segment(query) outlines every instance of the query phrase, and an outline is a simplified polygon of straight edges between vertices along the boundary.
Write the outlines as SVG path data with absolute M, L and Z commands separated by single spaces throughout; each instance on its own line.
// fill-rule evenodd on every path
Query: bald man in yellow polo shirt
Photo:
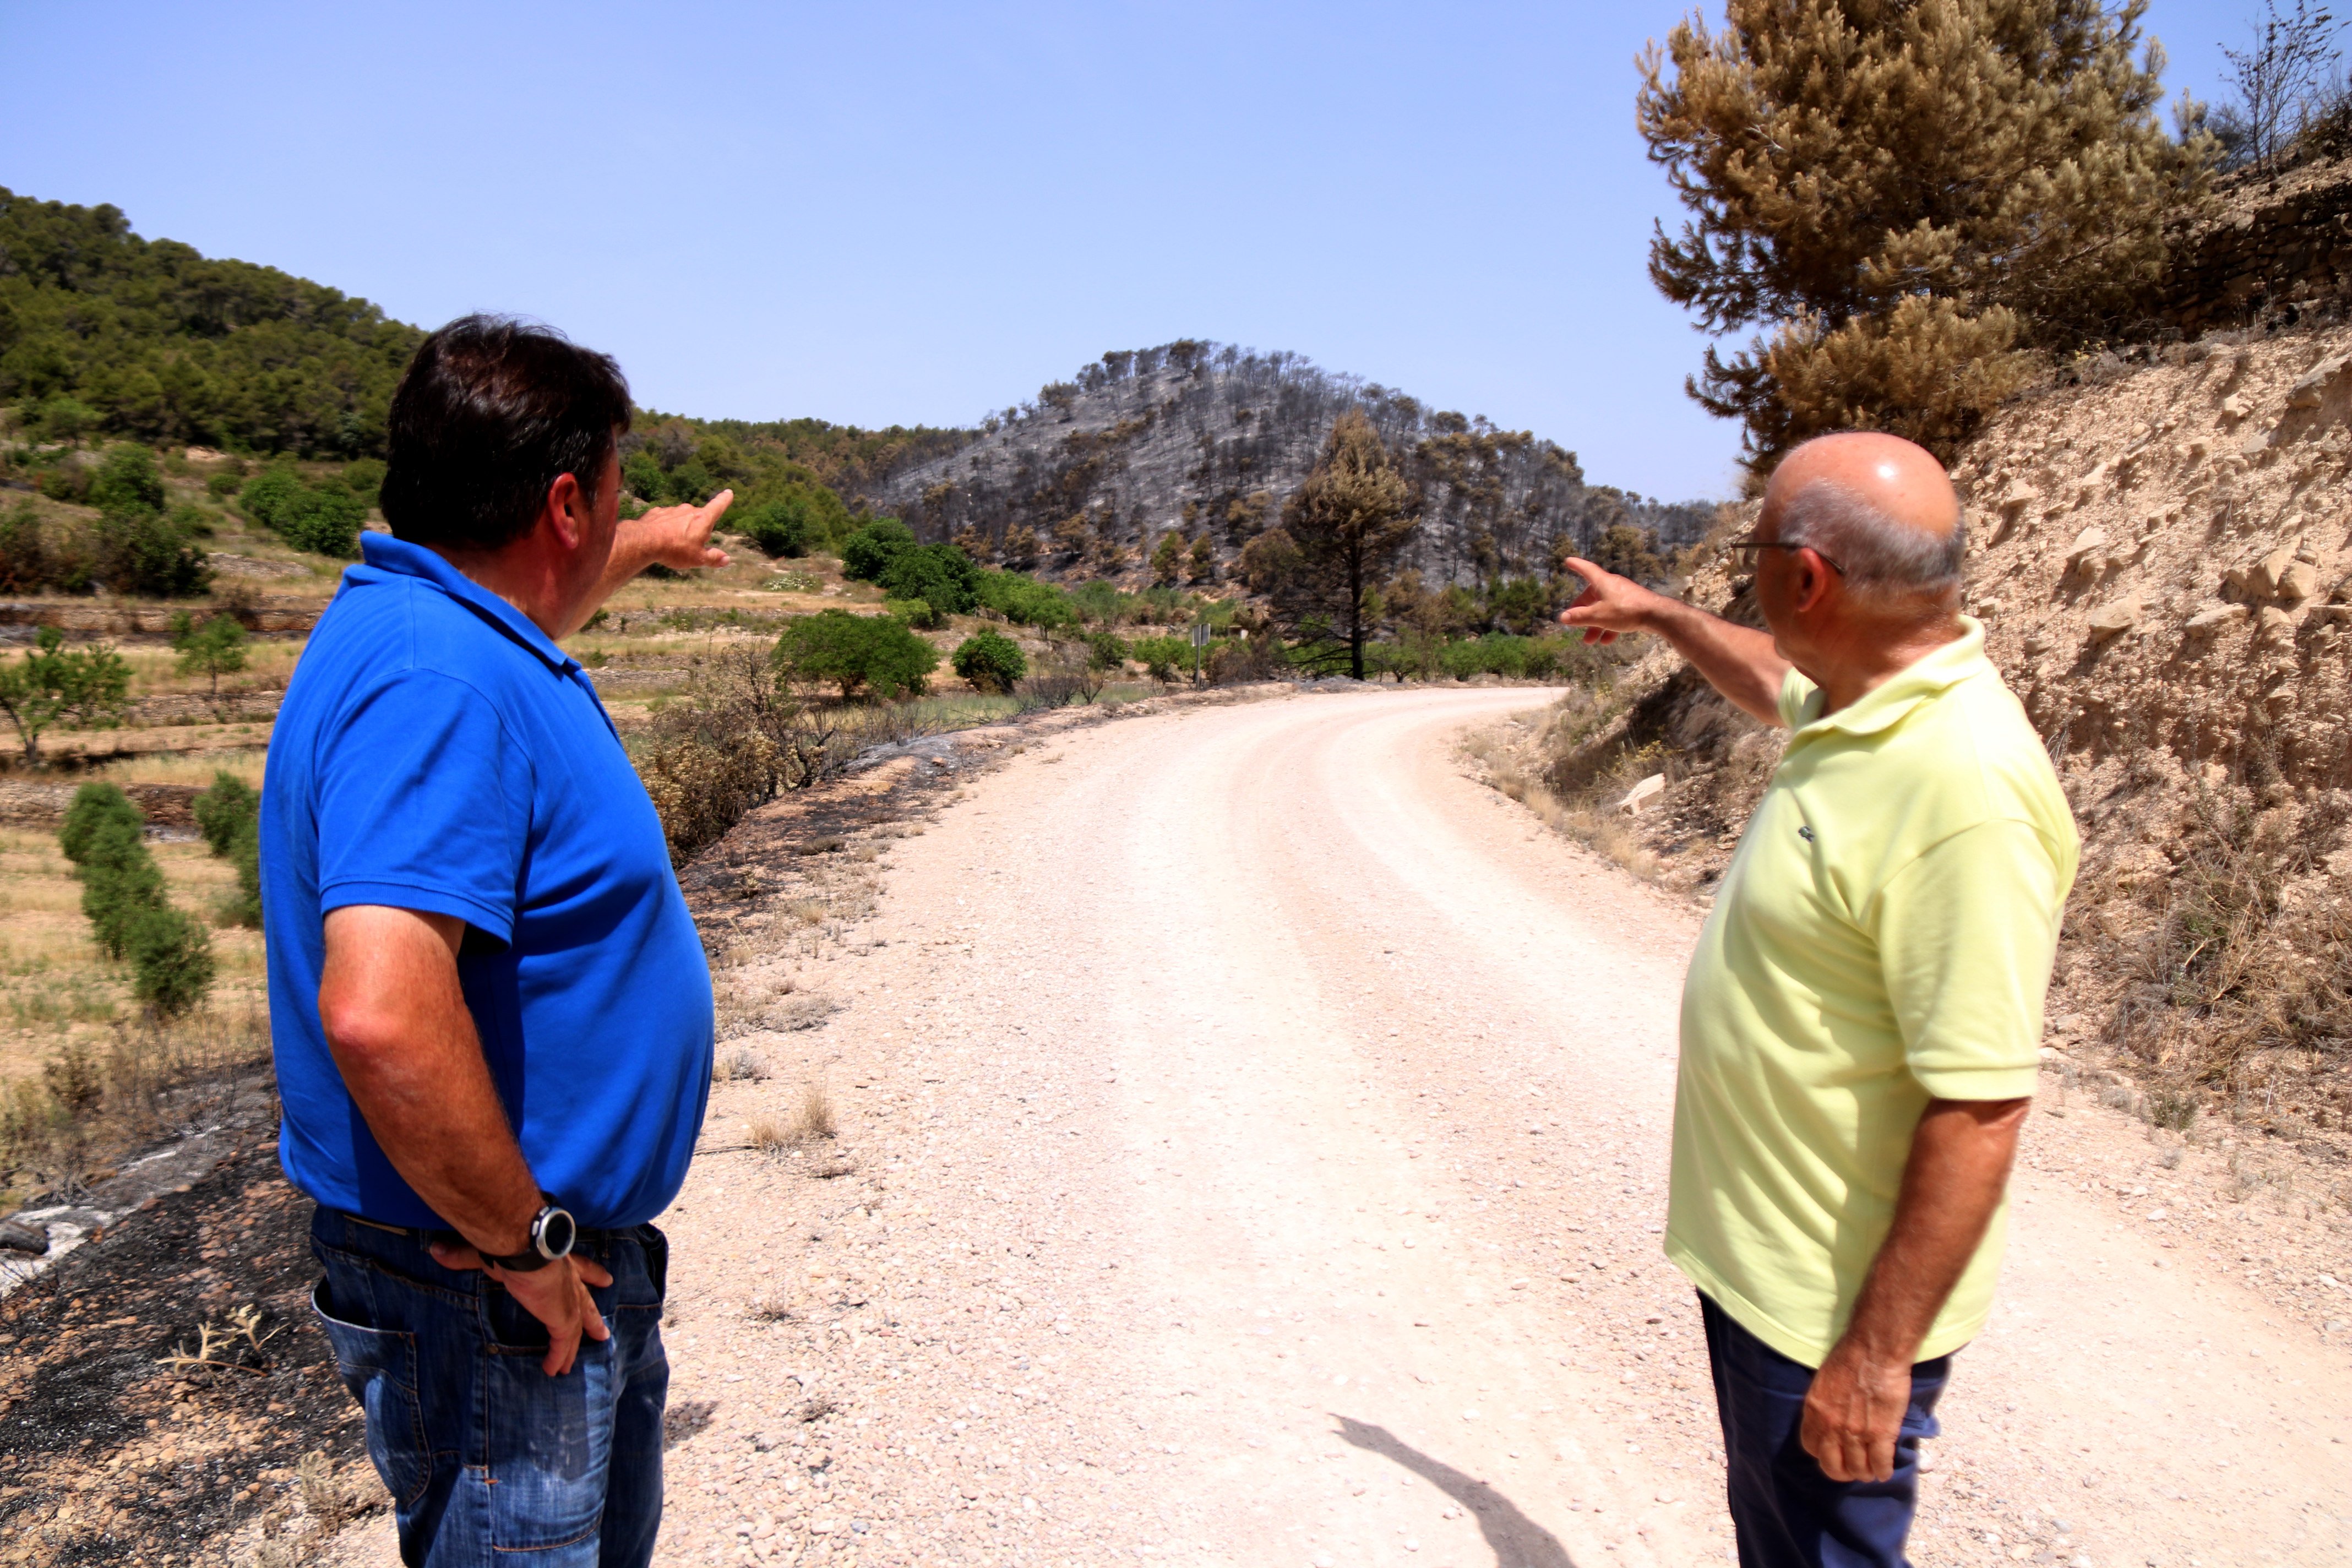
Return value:
M 1728 1492 L 1743 1568 L 1898 1567 L 1916 1500 L 1917 1452 L 1955 1352 L 1984 1326 L 2003 1246 L 2006 1181 L 2035 1080 L 2042 1009 L 2079 840 L 2043 744 L 1983 651 L 1983 628 L 1958 612 L 1966 535 L 1957 494 L 1931 455 L 1892 436 L 1855 433 L 1817 438 L 1790 453 L 1772 476 L 1747 553 L 1768 634 L 1738 626 L 1574 560 L 1587 589 L 1560 619 L 1597 641 L 1640 630 L 1664 637 L 1738 707 L 1793 733 L 1725 877 L 1685 978 L 1666 1253 L 1699 1289 L 1727 1454 Z

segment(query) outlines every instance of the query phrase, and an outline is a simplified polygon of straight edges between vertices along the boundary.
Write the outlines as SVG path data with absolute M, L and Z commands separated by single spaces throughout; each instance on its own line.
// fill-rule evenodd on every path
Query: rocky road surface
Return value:
M 1315 695 L 1177 711 L 1072 731 L 1008 756 L 911 837 L 871 836 L 879 903 L 845 942 L 781 935 L 720 979 L 825 998 L 829 1023 L 739 1041 L 772 1075 L 718 1085 L 702 1156 L 667 1225 L 675 1242 L 667 1563 L 1308 1565 L 1687 1564 L 1730 1560 L 1713 1409 L 1692 1292 L 1660 1256 L 1678 987 L 1700 914 L 1571 846 L 1461 772 L 1451 737 L 1533 705 L 1528 691 Z M 2057 1088 L 2045 1109 L 2034 1118 L 2000 1308 L 1948 1393 L 1914 1554 L 1921 1562 L 2198 1564 L 2352 1562 L 2352 1364 L 2342 1332 L 2284 1313 L 2249 1264 L 2342 1244 L 2341 1221 L 2260 1188 L 2223 1201 L 2139 1125 Z M 793 1153 L 750 1149 L 760 1123 L 787 1121 L 813 1080 L 831 1093 L 838 1137 Z M 347 1531 L 352 1556 L 389 1559 L 382 1519 Z M 2184 1185 L 2172 1211 L 2147 1212 L 2146 1171 Z

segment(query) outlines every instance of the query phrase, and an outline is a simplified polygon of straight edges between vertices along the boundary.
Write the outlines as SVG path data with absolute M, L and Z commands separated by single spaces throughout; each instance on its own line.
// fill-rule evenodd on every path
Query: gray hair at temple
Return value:
M 1940 539 L 1891 518 L 1847 487 L 1827 479 L 1816 479 L 1801 487 L 1781 505 L 1777 537 L 1784 543 L 1807 545 L 1836 564 L 1849 587 L 1870 598 L 1947 600 L 1961 590 L 1967 536 L 1964 516 L 1956 505 L 1948 534 Z

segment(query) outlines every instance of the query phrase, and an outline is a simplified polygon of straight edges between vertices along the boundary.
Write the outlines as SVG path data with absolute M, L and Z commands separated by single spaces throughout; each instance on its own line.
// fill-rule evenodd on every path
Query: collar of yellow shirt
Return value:
M 1964 616 L 1958 618 L 1964 629 L 1962 637 L 1931 652 L 1895 674 L 1843 710 L 1824 717 L 1825 691 L 1811 685 L 1795 709 L 1790 750 L 1809 740 L 1839 733 L 1859 737 L 1881 731 L 1900 721 L 1921 704 L 1984 668 L 1984 628 L 1979 621 Z

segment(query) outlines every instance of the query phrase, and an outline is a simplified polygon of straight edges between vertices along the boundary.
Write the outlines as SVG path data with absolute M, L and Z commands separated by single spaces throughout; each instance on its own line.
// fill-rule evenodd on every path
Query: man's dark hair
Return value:
M 478 314 L 455 320 L 425 339 L 404 373 L 389 405 L 387 468 L 379 502 L 394 534 L 407 542 L 467 550 L 496 550 L 529 531 L 556 478 L 570 472 L 592 502 L 618 433 L 631 423 L 628 385 L 614 358 L 577 345 L 544 324 Z

